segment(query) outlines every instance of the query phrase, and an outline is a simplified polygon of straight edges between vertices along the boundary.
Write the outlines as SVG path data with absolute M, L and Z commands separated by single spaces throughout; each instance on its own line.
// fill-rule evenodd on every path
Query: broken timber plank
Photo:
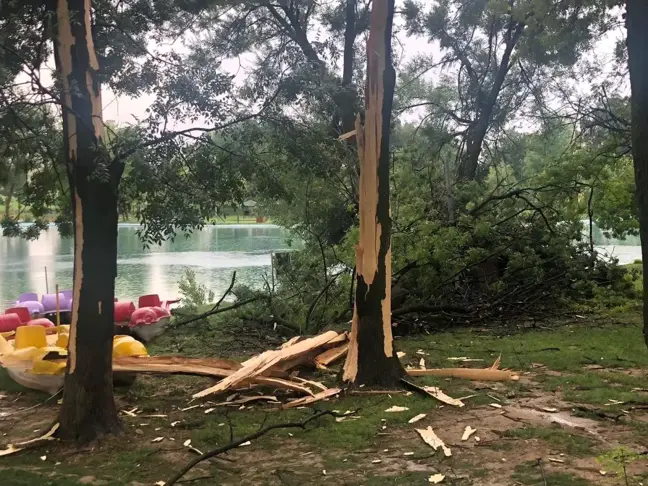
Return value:
M 331 331 L 327 332 L 311 338 L 306 339 L 284 349 L 267 351 L 248 360 L 243 363 L 241 368 L 230 375 L 217 384 L 193 395 L 193 398 L 199 398 L 228 390 L 242 382 L 257 377 L 275 366 L 287 361 L 294 359 L 319 347 L 338 337 L 338 333 Z
M 443 403 L 453 406 L 462 407 L 465 405 L 460 399 L 456 399 L 445 394 L 441 389 L 437 387 L 427 386 L 421 387 L 405 379 L 400 380 L 409 388 L 423 395 L 430 396 Z
M 449 377 L 467 379 L 477 381 L 498 381 L 519 380 L 519 373 L 501 370 L 462 368 L 449 368 L 445 369 L 415 369 L 407 370 L 407 375 L 412 376 L 432 376 Z
M 331 364 L 345 356 L 347 353 L 349 348 L 349 344 L 348 342 L 342 345 L 328 350 L 315 357 L 315 365 L 317 369 L 325 369 Z
M 289 402 L 280 408 L 285 409 L 308 405 L 335 395 L 341 392 L 341 388 L 331 388 L 316 394 L 310 397 L 305 397 L 295 400 Z
M 185 359 L 179 358 L 182 362 L 165 361 L 162 357 L 121 357 L 113 359 L 113 371 L 118 372 L 133 372 L 155 374 L 178 374 L 202 376 L 206 376 L 216 378 L 226 378 L 236 372 L 236 370 L 219 368 L 203 365 L 205 364 L 193 364 L 191 359 Z M 279 378 L 263 376 L 255 376 L 239 381 L 240 385 L 251 383 L 296 391 L 308 395 L 312 396 L 313 392 L 307 387 L 295 382 Z

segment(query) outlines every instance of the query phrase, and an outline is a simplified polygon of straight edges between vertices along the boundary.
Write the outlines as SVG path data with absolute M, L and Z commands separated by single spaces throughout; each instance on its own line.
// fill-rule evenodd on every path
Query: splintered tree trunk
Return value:
M 643 328 L 644 340 L 648 346 L 648 48 L 648 31 L 646 27 L 648 23 L 648 3 L 644 0 L 627 0 L 626 24 L 627 34 L 628 61 L 630 74 L 631 90 L 631 112 L 632 146 L 635 173 L 636 191 L 642 248 L 643 276 Z
M 102 118 L 101 92 L 97 74 L 99 67 L 94 48 L 91 31 L 91 0 L 56 0 L 55 57 L 62 88 L 63 122 L 68 174 L 74 214 L 75 247 L 72 321 L 70 329 L 68 368 L 65 380 L 63 402 L 59 417 L 60 423 L 59 435 L 62 439 L 85 442 L 122 430 L 114 399 L 112 384 L 112 345 L 114 329 L 114 289 L 117 255 L 117 190 L 122 169 L 115 163 L 111 163 L 102 143 L 104 128 Z
M 343 380 L 353 385 L 362 385 L 386 387 L 394 386 L 405 373 L 394 351 L 391 327 L 391 252 L 390 245 L 391 223 L 389 200 L 389 136 L 395 80 L 395 73 L 391 58 L 391 41 L 394 10 L 394 0 L 374 0 L 367 49 L 368 64 L 366 86 L 366 115 L 364 131 L 360 123 L 360 117 L 356 118 L 356 134 L 360 162 L 359 241 L 356 252 L 356 295 L 350 346 L 343 372 Z

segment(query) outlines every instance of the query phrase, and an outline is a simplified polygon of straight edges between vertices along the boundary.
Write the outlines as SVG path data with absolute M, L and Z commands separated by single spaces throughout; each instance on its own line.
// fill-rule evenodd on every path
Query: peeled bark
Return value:
M 648 346 L 648 51 L 646 47 L 648 43 L 648 31 L 646 27 L 648 20 L 648 3 L 644 0 L 627 0 L 626 6 L 627 10 L 626 17 L 628 59 L 631 87 L 631 113 L 632 149 L 634 164 L 636 191 L 640 228 L 640 235 L 642 246 L 643 280 L 643 328 L 644 340 Z
M 390 246 L 391 224 L 389 201 L 389 172 L 390 168 L 389 147 L 390 124 L 395 83 L 395 73 L 391 58 L 391 43 L 394 8 L 394 0 L 374 0 L 369 39 L 367 45 L 368 63 L 366 87 L 366 117 L 364 130 L 358 117 L 356 121 L 356 136 L 360 161 L 359 241 L 356 251 L 356 295 L 349 350 L 343 372 L 343 380 L 353 385 L 392 387 L 397 386 L 404 372 L 394 350 L 391 326 L 391 251 Z
M 69 344 L 68 370 L 65 379 L 63 402 L 59 418 L 61 425 L 57 435 L 63 439 L 85 442 L 122 430 L 114 399 L 112 384 L 112 345 L 114 329 L 114 294 L 117 254 L 117 189 L 123 168 L 109 158 L 102 143 L 104 133 L 100 86 L 97 76 L 99 67 L 94 48 L 91 30 L 91 0 L 56 0 L 55 59 L 63 91 L 62 98 L 63 124 L 67 167 L 74 218 L 75 251 L 74 255 L 74 292 Z

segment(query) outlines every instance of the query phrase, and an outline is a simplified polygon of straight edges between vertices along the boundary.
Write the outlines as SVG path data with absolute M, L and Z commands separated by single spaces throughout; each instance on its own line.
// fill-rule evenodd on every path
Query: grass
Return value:
M 562 327 L 530 330 L 502 336 L 495 335 L 488 331 L 468 330 L 418 336 L 406 339 L 397 339 L 396 348 L 407 353 L 405 360 L 415 365 L 422 356 L 426 361 L 427 367 L 448 367 L 452 363 L 446 358 L 461 356 L 477 359 L 483 359 L 483 363 L 471 363 L 476 367 L 488 366 L 501 354 L 506 366 L 525 371 L 537 369 L 537 364 L 550 365 L 551 370 L 581 372 L 584 366 L 596 364 L 608 368 L 626 368 L 648 366 L 648 358 L 640 329 L 641 322 L 639 316 L 631 314 L 625 316 L 623 325 L 610 326 L 609 322 L 595 317 L 575 318 Z M 424 351 L 425 355 L 416 354 L 418 350 Z
M 511 437 L 525 440 L 532 439 L 538 439 L 543 441 L 552 447 L 571 456 L 582 457 L 595 454 L 594 443 L 586 437 L 570 433 L 556 425 L 555 427 L 524 427 L 510 430 L 505 433 L 505 437 Z
M 548 472 L 543 470 L 537 461 L 533 461 L 518 465 L 515 469 L 515 471 L 511 478 L 523 485 L 542 485 L 542 484 L 554 486 L 590 486 L 591 483 L 580 477 L 568 473 L 554 472 Z
M 542 393 L 578 404 L 591 404 L 607 412 L 621 410 L 621 406 L 608 406 L 609 399 L 648 404 L 648 393 L 631 390 L 645 386 L 645 379 L 628 373 L 648 364 L 637 316 L 626 314 L 622 324 L 592 317 L 573 319 L 561 327 L 498 335 L 474 329 L 396 339 L 397 348 L 407 353 L 402 361 L 413 366 L 425 358 L 427 367 L 488 366 L 501 354 L 503 367 L 532 372 L 533 380 L 490 385 L 484 390 L 467 381 L 426 378 L 415 379 L 418 384 L 440 385 L 447 394 L 457 397 L 476 393 L 461 410 L 441 408 L 437 402 L 417 394 L 367 395 L 347 395 L 332 401 L 318 403 L 314 408 L 353 411 L 361 419 L 338 422 L 331 417 L 324 417 L 307 429 L 277 430 L 253 442 L 252 446 L 227 454 L 234 462 L 215 460 L 205 463 L 189 477 L 195 485 L 222 484 L 358 484 L 370 485 L 423 484 L 437 468 L 454 478 L 455 472 L 465 479 L 453 479 L 453 485 L 488 483 L 499 478 L 503 483 L 544 484 L 537 462 L 516 461 L 514 451 L 556 451 L 594 463 L 602 445 L 580 431 L 533 425 L 503 430 L 501 439 L 492 437 L 479 447 L 469 448 L 453 439 L 453 458 L 444 458 L 421 441 L 407 421 L 419 412 L 429 415 L 419 426 L 433 425 L 442 437 L 453 421 L 466 420 L 487 436 L 490 430 L 479 418 L 494 395 L 505 403 L 527 395 L 535 397 Z M 203 452 L 272 423 L 301 420 L 313 414 L 311 409 L 275 411 L 258 404 L 244 409 L 216 407 L 211 404 L 185 411 L 191 394 L 214 383 L 202 377 L 154 377 L 141 375 L 132 387 L 116 391 L 120 409 L 140 408 L 138 417 L 124 417 L 126 432 L 122 438 L 110 439 L 91 450 L 80 453 L 58 444 L 3 459 L 3 485 L 18 486 L 29 484 L 78 485 L 81 478 L 92 476 L 108 485 L 151 484 L 164 479 L 194 456 L 181 445 L 186 440 Z M 168 333 L 148 350 L 153 354 L 172 353 L 245 357 L 282 341 L 266 331 L 250 332 L 243 338 L 236 322 L 230 332 L 223 320 Z M 29 437 L 57 411 L 53 401 L 41 405 L 30 418 L 40 418 L 40 424 L 0 421 L 0 433 L 9 433 L 7 440 L 22 426 L 21 437 Z M 19 409 L 42 402 L 45 396 L 31 392 L 19 394 L 9 378 L 0 374 L 0 387 L 8 396 L 0 404 L 16 402 Z M 576 471 L 557 472 L 545 463 L 546 483 L 555 486 L 580 486 L 586 484 Z M 626 422 L 633 427 L 626 440 L 641 442 L 648 431 L 644 423 Z M 506 471 L 492 465 L 492 454 L 509 456 Z M 464 356 L 484 361 L 455 364 L 446 358 Z M 318 374 L 314 378 L 330 385 L 336 382 L 334 374 Z M 406 406 L 409 410 L 400 414 L 384 412 L 390 405 Z M 588 365 L 604 365 L 604 369 L 583 369 Z M 382 464 L 372 464 L 375 457 L 386 457 Z M 161 443 L 150 442 L 159 435 L 165 438 Z M 402 450 L 415 452 L 404 460 Z M 601 422 L 602 427 L 615 426 L 610 422 Z M 204 413 L 207 408 L 216 408 L 209 415 Z M 391 456 L 380 454 L 389 448 Z

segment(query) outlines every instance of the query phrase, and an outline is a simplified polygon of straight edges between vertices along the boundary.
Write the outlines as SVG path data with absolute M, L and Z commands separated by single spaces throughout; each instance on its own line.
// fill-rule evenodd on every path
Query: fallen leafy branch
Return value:
M 265 297 L 260 296 L 256 296 L 242 301 L 236 302 L 229 306 L 222 308 L 213 308 L 209 311 L 205 313 L 177 323 L 174 323 L 174 327 L 178 327 L 186 325 L 206 318 L 220 313 L 233 310 L 239 308 L 256 301 L 260 300 Z

